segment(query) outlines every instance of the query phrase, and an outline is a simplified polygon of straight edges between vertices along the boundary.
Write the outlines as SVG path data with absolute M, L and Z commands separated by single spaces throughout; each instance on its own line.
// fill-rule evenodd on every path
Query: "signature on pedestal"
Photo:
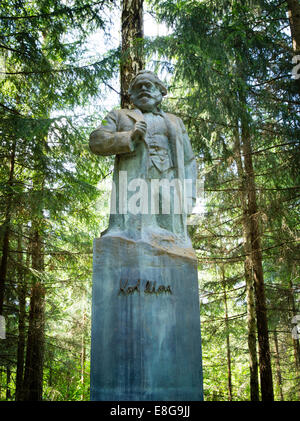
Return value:
M 141 290 L 146 294 L 153 294 L 158 295 L 163 293 L 166 294 L 172 294 L 171 286 L 159 285 L 157 287 L 157 282 L 155 281 L 144 281 L 145 284 L 142 288 L 140 279 L 138 279 L 134 285 L 128 285 L 128 280 L 122 280 L 121 278 L 120 283 L 120 287 L 118 296 L 119 295 L 126 295 L 124 296 L 130 295 L 136 292 L 140 294 Z

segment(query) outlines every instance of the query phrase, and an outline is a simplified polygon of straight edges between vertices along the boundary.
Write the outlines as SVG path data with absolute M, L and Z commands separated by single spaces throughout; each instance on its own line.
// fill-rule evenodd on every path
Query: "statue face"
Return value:
M 157 106 L 161 103 L 162 99 L 162 95 L 160 90 L 155 83 L 150 80 L 147 76 L 138 77 L 132 88 L 131 97 L 130 95 L 131 100 L 136 107 L 145 112 L 149 112 L 157 110 Z

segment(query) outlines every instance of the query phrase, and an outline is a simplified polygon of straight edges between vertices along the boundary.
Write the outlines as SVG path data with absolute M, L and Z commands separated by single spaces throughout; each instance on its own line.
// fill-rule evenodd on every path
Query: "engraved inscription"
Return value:
M 144 282 L 145 284 L 142 289 L 140 279 L 137 280 L 135 284 L 131 285 L 128 284 L 128 280 L 122 280 L 121 278 L 120 282 L 120 286 L 118 295 L 127 296 L 136 293 L 140 294 L 141 288 L 144 293 L 145 294 L 149 295 L 154 294 L 154 295 L 165 294 L 172 294 L 172 290 L 170 285 L 164 286 L 166 285 L 158 285 L 157 287 L 157 282 L 155 281 L 150 281 L 148 280 Z
M 144 291 L 147 294 L 154 294 L 167 293 L 172 294 L 172 291 L 170 285 L 167 286 L 161 285 L 156 288 L 156 282 L 147 281 L 146 284 Z
M 122 281 L 121 279 L 120 282 L 120 286 L 119 295 L 129 295 L 134 293 L 135 292 L 141 293 L 139 288 L 140 284 L 140 280 L 137 281 L 136 285 L 132 286 L 128 286 L 128 280 Z

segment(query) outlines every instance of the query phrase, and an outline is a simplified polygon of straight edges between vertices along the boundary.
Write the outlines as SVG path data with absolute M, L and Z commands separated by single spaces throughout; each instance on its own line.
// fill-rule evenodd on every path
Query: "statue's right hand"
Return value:
M 145 121 L 138 121 L 137 123 L 136 121 L 135 127 L 133 130 L 131 137 L 133 141 L 145 140 L 146 133 L 147 129 L 147 125 Z

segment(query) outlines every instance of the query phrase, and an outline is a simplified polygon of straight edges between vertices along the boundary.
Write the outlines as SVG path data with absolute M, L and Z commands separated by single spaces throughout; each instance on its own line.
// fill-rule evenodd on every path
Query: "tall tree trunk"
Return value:
M 300 52 L 300 5 L 299 0 L 287 0 L 288 8 L 288 18 L 289 18 L 292 41 L 293 50 L 296 54 Z
M 242 149 L 244 157 L 244 165 L 246 177 L 246 185 L 248 201 L 248 217 L 250 221 L 251 249 L 251 258 L 253 271 L 256 306 L 257 333 L 258 337 L 260 378 L 262 401 L 274 401 L 271 361 L 269 339 L 265 292 L 261 248 L 261 236 L 259 228 L 258 213 L 255 184 L 255 177 L 253 168 L 251 138 L 248 123 L 244 115 L 242 119 L 241 135 L 242 137 Z
M 16 146 L 16 142 L 14 139 L 12 146 L 12 150 L 10 160 L 10 168 L 8 184 L 8 195 L 6 204 L 6 208 L 4 224 L 4 231 L 2 247 L 2 256 L 0 266 L 0 315 L 3 315 L 3 308 L 4 300 L 5 288 L 7 273 L 7 267 L 9 251 L 10 224 L 11 219 L 12 207 L 13 195 L 12 191 L 12 187 L 14 175 L 15 159 Z
M 16 381 L 16 385 L 15 400 L 17 401 L 22 400 L 23 381 L 24 367 L 25 345 L 25 338 L 26 328 L 25 324 L 26 316 L 26 294 L 27 290 L 26 281 L 26 276 L 22 267 L 23 263 L 22 250 L 22 226 L 19 230 L 18 241 L 18 266 L 17 270 L 18 278 L 18 283 L 17 290 L 19 305 L 18 337 L 17 360 Z M 27 253 L 27 259 L 26 257 L 27 266 L 29 263 L 29 253 Z
M 284 401 L 283 391 L 282 384 L 282 380 L 280 363 L 280 359 L 278 341 L 277 333 L 275 330 L 273 334 L 274 339 L 275 351 L 276 369 L 277 381 L 280 394 L 280 400 L 283 401 Z
M 45 289 L 40 280 L 34 279 L 31 291 L 30 303 L 29 322 L 27 345 L 26 359 L 24 381 L 24 400 L 29 401 L 42 401 L 43 367 L 44 351 L 44 317 L 45 295 Z M 41 237 L 37 228 L 34 233 L 32 244 L 32 268 L 42 273 L 44 266 Z
M 243 229 L 244 251 L 245 255 L 244 268 L 246 288 L 247 312 L 248 349 L 249 351 L 250 383 L 250 397 L 251 401 L 259 401 L 258 362 L 256 344 L 256 328 L 255 305 L 253 274 L 251 256 L 251 250 L 250 221 L 247 210 L 247 201 L 245 185 L 245 179 L 241 155 L 240 137 L 239 136 L 238 130 L 236 130 L 235 137 L 235 159 L 237 166 L 241 192 L 240 195 L 241 203 L 243 214 L 242 225 Z
M 252 268 L 252 263 L 248 253 L 245 259 L 244 263 L 244 267 L 246 284 L 247 306 L 247 316 L 248 338 L 249 359 L 250 371 L 250 397 L 251 401 L 259 401 L 259 391 L 258 368 L 258 362 L 256 344 L 256 327 L 255 306 L 254 287 L 253 283 Z M 247 235 L 246 246 L 246 253 L 250 252 L 248 246 L 250 246 L 251 251 L 251 247 Z
M 122 31 L 122 56 L 120 72 L 121 92 L 121 108 L 128 108 L 130 104 L 130 98 L 129 100 L 128 90 L 131 79 L 144 67 L 144 57 L 140 44 L 138 40 L 143 38 L 143 0 L 122 0 L 121 33 Z
M 229 329 L 228 310 L 227 300 L 226 287 L 226 283 L 224 265 L 222 265 L 222 275 L 223 295 L 225 311 L 225 320 L 226 336 L 226 340 L 227 362 L 227 368 L 228 390 L 228 397 L 229 401 L 232 401 L 232 383 L 231 364 L 231 360 L 230 339 Z

